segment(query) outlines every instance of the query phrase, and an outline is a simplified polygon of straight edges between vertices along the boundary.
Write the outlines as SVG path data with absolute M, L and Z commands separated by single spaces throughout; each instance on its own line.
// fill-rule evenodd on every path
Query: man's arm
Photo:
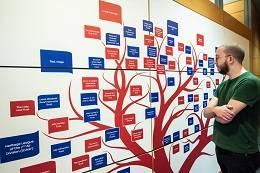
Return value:
M 206 108 L 204 110 L 204 116 L 207 118 L 215 118 L 216 120 L 217 121 L 223 124 L 229 123 L 233 118 L 235 115 L 232 109 L 235 109 L 231 106 L 235 105 L 237 110 L 237 107 L 239 106 L 236 106 L 237 104 L 231 101 L 232 105 L 229 105 L 217 106 L 218 102 L 218 98 L 214 97 L 213 97 Z

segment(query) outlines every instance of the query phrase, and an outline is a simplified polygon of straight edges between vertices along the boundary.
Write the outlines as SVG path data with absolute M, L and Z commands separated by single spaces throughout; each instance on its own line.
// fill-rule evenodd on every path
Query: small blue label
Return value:
M 189 104 L 191 102 L 193 102 L 193 97 L 194 99 L 193 94 L 188 94 L 188 100 Z
M 84 122 L 101 121 L 100 120 L 100 109 L 87 109 L 89 110 L 84 110 Z
M 163 140 L 163 144 L 166 145 L 170 144 L 171 142 L 171 135 L 167 135 L 169 136 L 165 136 Z
M 169 34 L 173 35 L 178 36 L 178 23 L 175 22 L 170 20 L 167 20 L 167 34 Z
M 194 127 L 194 131 L 195 133 L 200 131 L 200 127 L 199 124 L 196 124 Z
M 104 65 L 104 58 L 94 57 L 89 57 L 89 68 L 92 69 L 104 69 L 105 68 Z
M 194 122 L 193 117 L 189 117 L 188 120 L 188 126 L 194 125 L 193 124 Z
M 168 86 L 175 86 L 175 78 L 173 77 L 168 77 L 168 78 L 167 82 Z
M 93 171 L 95 169 L 101 168 L 107 165 L 107 155 L 106 153 L 104 154 L 98 155 L 91 158 L 91 163 Z
M 50 95 L 42 95 L 38 96 L 38 110 L 45 109 L 60 108 L 60 95 L 58 94 L 54 94 Z
M 203 68 L 203 75 L 207 75 L 207 68 Z
M 124 26 L 124 37 L 135 38 L 136 38 L 136 28 L 127 26 Z
M 162 64 L 167 65 L 168 63 L 168 56 L 164 55 L 160 55 L 160 64 Z
M 173 142 L 178 141 L 180 138 L 180 131 L 177 131 L 173 133 Z
M 117 171 L 117 173 L 130 173 L 130 167 L 127 167 L 127 168 Z
M 188 152 L 190 149 L 190 144 L 185 144 L 183 150 L 184 148 L 184 153 Z
M 175 46 L 175 42 L 173 37 L 167 37 L 167 42 L 168 46 Z
M 129 46 L 127 46 L 128 53 L 127 51 L 128 55 L 128 57 L 139 57 L 140 55 L 139 54 L 140 50 L 139 52 L 139 47 Z
M 203 101 L 203 108 L 207 107 L 207 101 Z
M 146 108 L 145 111 L 145 119 L 147 119 L 154 118 L 156 115 L 156 109 L 154 108 Z
M 150 102 L 158 102 L 159 100 L 159 93 L 157 92 L 153 93 L 150 93 Z
M 113 129 L 109 129 L 105 131 L 105 139 L 106 143 L 108 141 L 119 139 L 119 128 L 111 128 Z
M 193 75 L 193 71 L 192 67 L 187 67 L 187 75 Z
M 53 50 L 45 50 L 41 49 L 40 51 L 41 63 L 41 72 L 67 72 L 72 73 L 72 55 L 70 52 Z
M 39 132 L 35 132 L 35 133 L 26 134 L 17 136 L 14 136 L 3 138 L 0 139 L 0 163 L 4 163 L 17 160 L 35 156 L 35 155 L 39 154 Z
M 64 156 L 71 154 L 71 142 L 69 141 L 70 142 L 66 142 L 57 144 L 51 145 L 51 157 L 52 159 Z
M 120 35 L 118 34 L 106 33 L 106 44 L 109 45 L 113 45 L 120 46 Z
M 199 67 L 203 67 L 203 60 L 199 60 Z
M 158 48 L 149 46 L 148 45 L 147 50 L 148 57 L 157 57 L 157 49 Z
M 146 31 L 153 32 L 153 23 L 151 21 L 143 20 L 143 30 Z
M 195 105 L 194 106 L 194 112 L 198 112 L 199 110 L 199 105 L 197 104 Z
M 214 63 L 214 58 L 209 57 L 208 60 L 208 68 L 214 68 L 214 67 L 215 61 Z
M 207 100 L 208 98 L 208 93 L 204 93 L 204 100 Z
M 97 104 L 97 93 L 81 93 L 81 106 L 98 105 Z
M 214 75 L 214 69 L 210 69 L 210 75 Z
M 185 53 L 187 54 L 191 54 L 191 47 L 189 46 L 185 46 Z

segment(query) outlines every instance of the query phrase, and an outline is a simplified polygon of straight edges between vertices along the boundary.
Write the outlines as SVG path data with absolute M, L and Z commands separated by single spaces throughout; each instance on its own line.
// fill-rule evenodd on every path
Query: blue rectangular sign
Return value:
M 143 20 L 143 30 L 146 31 L 153 32 L 153 23 L 151 21 Z
M 140 55 L 139 51 L 140 53 L 139 47 L 129 46 L 127 46 L 127 51 L 128 57 L 138 57 L 140 56 L 139 53 Z
M 119 34 L 107 33 L 106 34 L 106 45 L 113 45 L 120 46 L 120 35 Z
M 189 104 L 191 102 L 193 102 L 193 94 L 188 94 L 188 100 Z
M 117 139 L 119 139 L 119 135 L 120 137 L 119 132 L 119 128 L 111 128 L 113 129 L 109 129 L 105 131 L 105 140 L 106 142 L 109 141 Z
M 81 93 L 81 106 L 98 105 L 97 104 L 97 93 Z
M 167 79 L 168 83 L 167 82 L 168 86 L 175 86 L 175 78 L 173 77 L 168 77 L 168 81 Z
M 150 93 L 150 102 L 158 102 L 159 100 L 159 93 L 157 92 L 153 93 Z
M 188 120 L 188 126 L 194 125 L 193 124 L 194 122 L 193 117 L 189 117 Z
M 170 20 L 167 20 L 167 34 L 169 34 L 173 35 L 178 36 L 178 23 L 175 22 Z
M 193 75 L 193 71 L 192 67 L 187 67 L 187 75 Z
M 53 94 L 49 95 L 42 95 L 38 96 L 38 110 L 45 109 L 60 108 L 60 95 L 58 94 Z
M 106 153 L 104 154 L 98 155 L 91 158 L 91 163 L 93 171 L 95 169 L 101 168 L 107 165 L 107 155 Z
M 165 136 L 163 140 L 163 144 L 166 145 L 170 144 L 171 142 L 171 135 L 167 135 L 169 136 Z
M 147 53 L 148 57 L 157 57 L 157 48 L 155 47 L 148 46 L 147 49 Z
M 136 28 L 127 26 L 124 26 L 124 37 L 135 38 L 136 38 Z
M 84 122 L 101 121 L 100 120 L 100 109 L 87 109 L 89 110 L 84 110 Z
M 214 63 L 214 58 L 209 57 L 208 60 L 208 68 L 214 68 L 214 67 L 215 61 Z
M 71 53 L 66 51 L 48 50 L 41 49 L 40 51 L 41 65 L 41 72 L 67 72 L 72 73 L 72 55 Z
M 198 124 L 197 123 L 194 127 L 194 131 L 195 133 L 200 131 L 200 125 Z
M 208 93 L 204 93 L 204 100 L 207 100 L 208 98 Z
M 117 173 L 130 173 L 130 167 L 127 167 L 127 168 L 117 171 Z
M 185 46 L 185 53 L 187 54 L 191 54 L 191 47 L 189 46 Z
M 194 112 L 198 112 L 199 110 L 199 105 L 197 104 L 195 105 L 194 106 Z
M 167 37 L 167 45 L 171 46 L 175 46 L 175 42 L 173 37 Z
M 203 75 L 207 75 L 207 68 L 203 68 Z
M 168 56 L 164 55 L 160 55 L 160 64 L 162 64 L 167 65 L 168 63 Z
M 89 68 L 92 69 L 104 69 L 105 68 L 104 63 L 104 58 L 94 57 L 89 57 L 88 61 L 89 59 Z
M 39 133 L 38 131 L 34 133 L 33 133 L 16 136 L 13 136 L 4 138 L 0 138 L 0 163 L 4 163 L 17 160 L 35 156 L 35 155 L 39 154 Z
M 145 109 L 145 119 L 147 119 L 154 118 L 156 115 L 156 109 L 154 108 L 149 108 Z
M 173 133 L 173 142 L 178 141 L 180 138 L 180 133 L 181 132 L 177 131 Z
M 184 153 L 188 152 L 190 149 L 190 144 L 188 143 L 189 144 L 185 144 L 183 150 L 184 148 Z
M 64 156 L 71 154 L 71 142 L 69 141 L 70 142 L 66 142 L 57 144 L 51 145 L 51 157 L 52 159 Z
M 203 67 L 203 60 L 199 60 L 199 67 Z

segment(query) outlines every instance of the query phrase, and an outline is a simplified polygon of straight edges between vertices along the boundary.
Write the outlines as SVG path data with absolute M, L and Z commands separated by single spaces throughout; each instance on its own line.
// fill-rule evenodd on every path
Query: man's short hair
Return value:
M 245 53 L 243 49 L 236 45 L 222 45 L 224 46 L 220 46 L 224 48 L 224 53 L 228 55 L 232 55 L 241 65 L 244 59 Z

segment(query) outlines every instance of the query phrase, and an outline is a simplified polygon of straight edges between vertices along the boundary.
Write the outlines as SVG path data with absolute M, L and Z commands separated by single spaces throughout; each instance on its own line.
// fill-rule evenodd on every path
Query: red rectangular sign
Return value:
M 184 104 L 184 96 L 179 96 L 178 99 L 178 104 Z
M 33 100 L 25 100 L 21 101 L 11 101 L 10 104 L 10 113 L 11 117 L 21 116 L 28 115 L 35 115 L 35 105 Z
M 125 64 L 126 62 L 126 69 L 137 69 L 138 67 L 138 61 L 135 59 L 126 59 Z
M 216 85 L 219 85 L 219 79 L 215 79 L 217 80 L 215 81 Z
M 172 56 L 173 54 L 173 47 L 169 46 L 167 46 L 165 47 L 166 51 L 166 55 L 168 55 Z
M 204 35 L 198 34 L 197 35 L 197 45 L 204 46 Z
M 199 100 L 199 94 L 195 94 L 197 95 L 194 95 L 194 102 L 198 102 Z
M 192 65 L 192 58 L 190 57 L 186 57 L 186 64 L 188 65 Z
M 157 73 L 160 74 L 165 74 L 165 66 L 163 65 L 157 65 Z
M 20 173 L 56 173 L 56 165 L 55 161 L 49 161 L 47 162 L 46 162 L 30 166 L 22 168 L 20 168 Z
M 193 78 L 193 83 L 194 85 L 198 85 L 198 78 L 196 77 Z
M 98 39 L 100 40 L 101 38 L 101 32 L 99 27 L 86 25 L 84 27 L 85 34 L 85 38 L 89 38 Z
M 106 59 L 110 59 L 119 60 L 119 49 L 117 48 L 110 48 L 106 47 L 105 49 L 106 55 Z
M 117 90 L 116 89 L 113 89 L 109 90 L 103 90 L 103 100 L 106 101 L 113 101 L 117 100 Z
M 74 171 L 84 168 L 89 167 L 89 155 L 82 155 L 84 156 L 80 156 L 78 157 L 72 158 L 72 171 Z
M 122 22 L 122 14 L 121 10 L 122 11 L 120 6 L 115 4 L 103 1 L 100 0 L 99 3 L 99 17 L 100 19 L 109 21 L 116 22 L 121 24 Z
M 203 54 L 203 60 L 207 61 L 208 57 L 208 55 L 207 54 Z
M 206 84 L 206 88 L 210 88 L 211 84 L 210 81 L 207 81 Z
M 82 77 L 82 89 L 84 90 L 99 89 L 99 81 L 97 77 Z
M 96 137 L 98 138 L 94 138 L 86 140 L 85 141 L 85 152 L 88 152 L 100 149 L 101 147 L 101 137 Z
M 189 130 L 188 129 L 184 129 L 183 132 L 183 137 L 187 137 L 189 134 Z
M 48 129 L 49 133 L 52 133 L 61 131 L 65 131 L 69 129 L 68 121 L 68 117 L 64 117 L 60 118 L 52 119 L 48 120 Z
M 154 46 L 154 37 L 150 35 L 144 35 L 144 45 L 150 46 Z
M 155 27 L 155 36 L 158 37 L 163 38 L 163 29 L 158 27 Z
M 133 113 L 131 114 L 126 114 L 122 116 L 123 120 L 123 125 L 128 125 L 135 124 L 136 123 L 135 114 Z
M 134 85 L 130 86 L 130 96 L 142 96 L 142 86 L 140 85 Z
M 176 68 L 176 62 L 174 61 L 169 61 L 169 69 L 171 70 L 175 70 Z
M 155 59 L 151 58 L 144 58 L 144 68 L 155 68 Z
M 132 134 L 131 139 L 132 141 L 136 141 L 142 139 L 143 139 L 143 129 L 135 129 L 137 130 L 132 130 L 131 133 Z
M 172 148 L 173 154 L 175 154 L 179 152 L 180 150 L 179 144 L 175 144 Z
M 178 43 L 178 51 L 182 51 L 183 53 L 184 49 L 184 44 L 182 43 Z

